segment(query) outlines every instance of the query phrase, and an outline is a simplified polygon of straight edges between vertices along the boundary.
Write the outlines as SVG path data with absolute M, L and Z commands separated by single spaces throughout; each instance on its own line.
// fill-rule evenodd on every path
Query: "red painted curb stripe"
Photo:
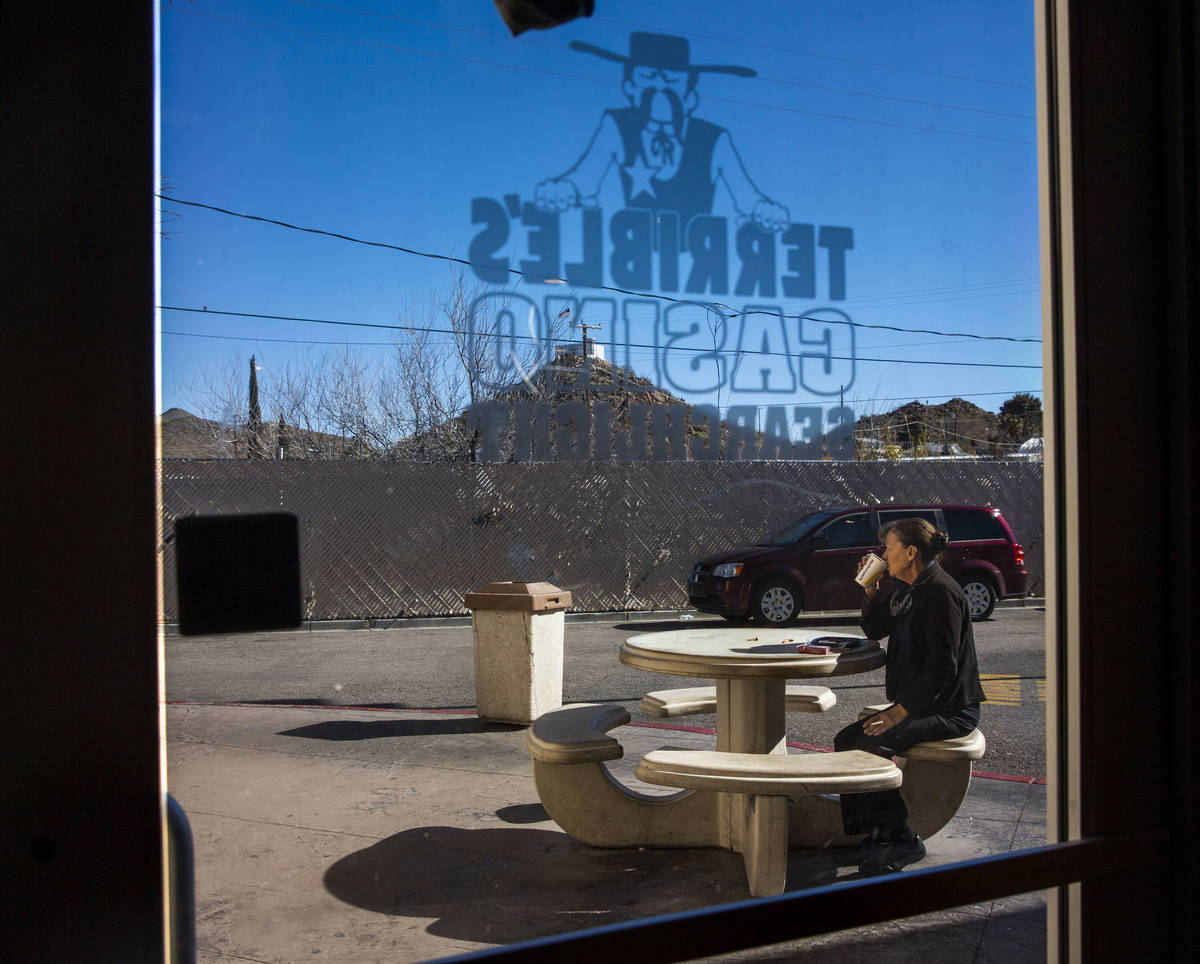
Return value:
M 979 778 L 1031 784 L 1032 785 L 1036 784 L 1045 785 L 1045 779 L 1025 776 L 1002 774 L 984 771 L 973 771 L 971 776 Z

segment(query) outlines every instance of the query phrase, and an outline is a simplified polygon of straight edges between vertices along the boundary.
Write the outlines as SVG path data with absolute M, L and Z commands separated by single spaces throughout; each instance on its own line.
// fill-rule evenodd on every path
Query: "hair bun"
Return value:
M 930 540 L 934 555 L 937 555 L 946 549 L 948 545 L 948 536 L 943 532 L 939 530 L 934 532 Z

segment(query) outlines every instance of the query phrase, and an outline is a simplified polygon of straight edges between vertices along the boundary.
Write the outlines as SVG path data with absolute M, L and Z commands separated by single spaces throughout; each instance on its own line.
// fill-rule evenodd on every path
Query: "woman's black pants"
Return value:
M 909 717 L 890 730 L 876 737 L 867 735 L 863 728 L 868 718 L 856 721 L 843 729 L 834 737 L 834 748 L 838 751 L 860 749 L 889 759 L 902 753 L 918 743 L 950 739 L 966 735 L 976 728 L 980 719 L 979 704 L 973 704 L 947 716 Z M 908 810 L 898 789 L 840 795 L 844 832 L 849 835 L 869 833 L 875 829 L 885 835 L 904 829 L 908 818 Z

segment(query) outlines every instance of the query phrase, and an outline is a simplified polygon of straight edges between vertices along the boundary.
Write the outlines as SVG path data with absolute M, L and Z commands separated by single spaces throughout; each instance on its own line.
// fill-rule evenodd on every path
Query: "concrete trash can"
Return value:
M 465 604 L 472 612 L 475 665 L 477 714 L 483 720 L 529 725 L 540 715 L 562 705 L 564 612 L 571 604 L 571 594 L 544 582 L 493 582 L 465 596 Z

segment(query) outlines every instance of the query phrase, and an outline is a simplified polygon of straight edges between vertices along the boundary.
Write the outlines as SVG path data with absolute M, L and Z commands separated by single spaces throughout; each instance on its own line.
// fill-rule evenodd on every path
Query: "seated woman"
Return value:
M 888 637 L 885 686 L 890 708 L 840 730 L 834 740 L 835 750 L 861 749 L 890 759 L 918 743 L 962 737 L 978 726 L 984 693 L 981 685 L 968 605 L 959 584 L 938 565 L 936 558 L 947 547 L 947 536 L 922 519 L 914 518 L 892 522 L 880 531 L 888 573 L 898 582 L 894 589 L 881 599 L 878 581 L 865 588 L 860 627 L 872 639 Z M 908 811 L 899 789 L 841 796 L 844 831 L 848 834 L 868 833 L 865 840 L 846 854 L 843 863 L 855 863 L 863 873 L 888 873 L 925 858 L 925 846 L 908 822 Z M 869 555 L 860 561 L 859 571 L 869 562 Z

